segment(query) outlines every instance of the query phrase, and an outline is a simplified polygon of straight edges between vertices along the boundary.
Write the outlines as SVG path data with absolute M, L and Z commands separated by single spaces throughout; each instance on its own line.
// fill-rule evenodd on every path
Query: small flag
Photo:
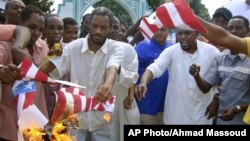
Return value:
M 154 25 L 154 23 L 156 14 L 155 11 L 152 15 L 151 13 L 151 16 L 147 17 L 143 17 L 140 23 L 140 30 L 145 39 L 149 42 L 152 37 L 153 37 L 154 33 L 158 31 L 159 27 L 156 25 Z
M 12 93 L 13 99 L 16 109 L 17 114 L 17 118 L 19 118 L 20 115 L 23 110 L 34 103 L 35 94 L 36 90 L 36 85 L 34 81 L 18 81 L 20 80 L 16 81 L 12 88 Z
M 22 71 L 22 73 L 20 74 L 24 81 L 25 80 L 33 80 L 42 82 L 57 83 L 58 83 L 69 86 L 82 88 L 84 89 L 85 87 L 71 82 L 59 80 L 51 79 L 53 78 L 48 77 L 48 75 L 44 73 L 36 67 L 29 58 L 24 58 L 19 66 L 19 67 Z

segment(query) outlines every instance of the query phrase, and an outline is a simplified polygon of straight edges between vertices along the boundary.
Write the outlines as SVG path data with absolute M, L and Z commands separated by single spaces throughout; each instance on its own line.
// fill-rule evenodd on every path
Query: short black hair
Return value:
M 90 18 L 90 22 L 92 20 L 93 16 L 97 15 L 104 16 L 108 16 L 109 17 L 110 25 L 111 28 L 113 21 L 113 16 L 114 16 L 113 12 L 109 9 L 105 7 L 99 7 L 95 8 L 92 12 Z
M 79 24 L 75 21 L 77 20 L 74 20 L 74 19 L 70 17 L 65 17 L 67 18 L 63 18 L 64 28 L 66 28 L 66 25 L 77 25 Z
M 14 0 L 10 0 L 5 4 L 5 10 L 9 10 L 7 9 L 13 4 Z M 20 2 L 25 3 L 21 0 L 19 0 Z M 16 2 L 17 0 L 15 0 Z
M 58 15 L 54 14 L 48 14 L 45 18 L 45 27 L 47 27 L 49 18 L 54 17 L 60 17 Z
M 88 13 L 82 16 L 81 25 L 86 19 L 86 18 L 90 16 L 92 14 Z
M 20 15 L 21 19 L 23 22 L 29 19 L 31 15 L 31 14 L 35 13 L 40 15 L 43 16 L 44 16 L 44 13 L 41 11 L 42 10 L 37 7 L 33 5 L 29 5 L 25 7 L 22 11 Z
M 249 21 L 246 17 L 239 15 L 233 17 L 230 19 L 234 19 L 238 18 L 243 20 L 244 24 L 248 29 L 249 25 Z

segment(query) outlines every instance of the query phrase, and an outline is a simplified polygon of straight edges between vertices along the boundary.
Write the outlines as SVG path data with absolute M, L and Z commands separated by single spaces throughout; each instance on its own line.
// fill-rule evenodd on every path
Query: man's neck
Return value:
M 88 38 L 88 42 L 89 50 L 94 52 L 95 53 L 101 48 L 104 43 L 102 44 L 97 44 L 93 42 L 92 42 L 90 38 Z

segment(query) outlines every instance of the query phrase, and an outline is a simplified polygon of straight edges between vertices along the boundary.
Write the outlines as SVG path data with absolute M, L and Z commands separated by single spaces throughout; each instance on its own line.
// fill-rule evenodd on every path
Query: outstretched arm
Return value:
M 138 100 L 139 100 L 143 99 L 141 98 L 144 97 L 146 92 L 147 92 L 147 84 L 150 83 L 150 82 L 153 78 L 153 74 L 150 70 L 146 69 L 141 78 L 140 83 L 140 84 L 135 87 L 135 95 Z
M 49 61 L 45 61 L 39 68 L 41 71 L 47 74 L 53 71 L 56 67 L 52 62 L 48 60 Z
M 112 94 L 111 93 L 112 88 L 115 81 L 117 70 L 118 69 L 114 66 L 109 67 L 106 71 L 105 76 L 105 82 L 101 85 L 99 87 L 97 91 L 96 95 L 99 101 L 106 101 L 110 98 Z
M 202 35 L 206 37 L 206 38 L 212 42 L 219 44 L 229 49 L 242 53 L 248 54 L 247 48 L 247 44 L 245 39 L 238 37 L 232 34 L 231 34 L 222 28 L 214 24 L 208 22 L 197 16 L 197 18 L 206 29 L 207 29 L 208 33 L 202 33 Z

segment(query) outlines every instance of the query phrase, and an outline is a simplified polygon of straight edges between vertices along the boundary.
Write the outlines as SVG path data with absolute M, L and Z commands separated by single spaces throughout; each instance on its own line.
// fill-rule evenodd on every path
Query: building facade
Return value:
M 54 7 L 57 9 L 55 14 L 56 14 L 62 18 L 68 17 L 72 17 L 73 18 L 79 23 L 81 22 L 81 18 L 85 13 L 88 9 L 89 7 L 102 0 L 61 0 L 61 2 L 56 4 Z M 125 9 L 125 10 L 129 15 L 131 19 L 132 22 L 134 23 L 141 17 L 145 15 L 149 15 L 153 12 L 152 11 L 149 7 L 146 0 L 112 0 L 115 2 Z M 4 9 L 5 5 L 8 0 L 0 0 L 0 8 Z M 58 1 L 60 0 L 56 0 Z
M 63 0 L 58 6 L 57 15 L 58 15 L 62 18 L 66 17 L 70 17 L 74 18 L 79 24 L 81 21 L 81 17 L 85 14 L 86 10 L 93 5 L 102 0 Z M 134 23 L 141 17 L 145 15 L 150 15 L 152 12 L 152 10 L 150 10 L 146 0 L 112 0 L 115 2 L 125 9 L 129 15 L 131 19 L 132 22 Z

